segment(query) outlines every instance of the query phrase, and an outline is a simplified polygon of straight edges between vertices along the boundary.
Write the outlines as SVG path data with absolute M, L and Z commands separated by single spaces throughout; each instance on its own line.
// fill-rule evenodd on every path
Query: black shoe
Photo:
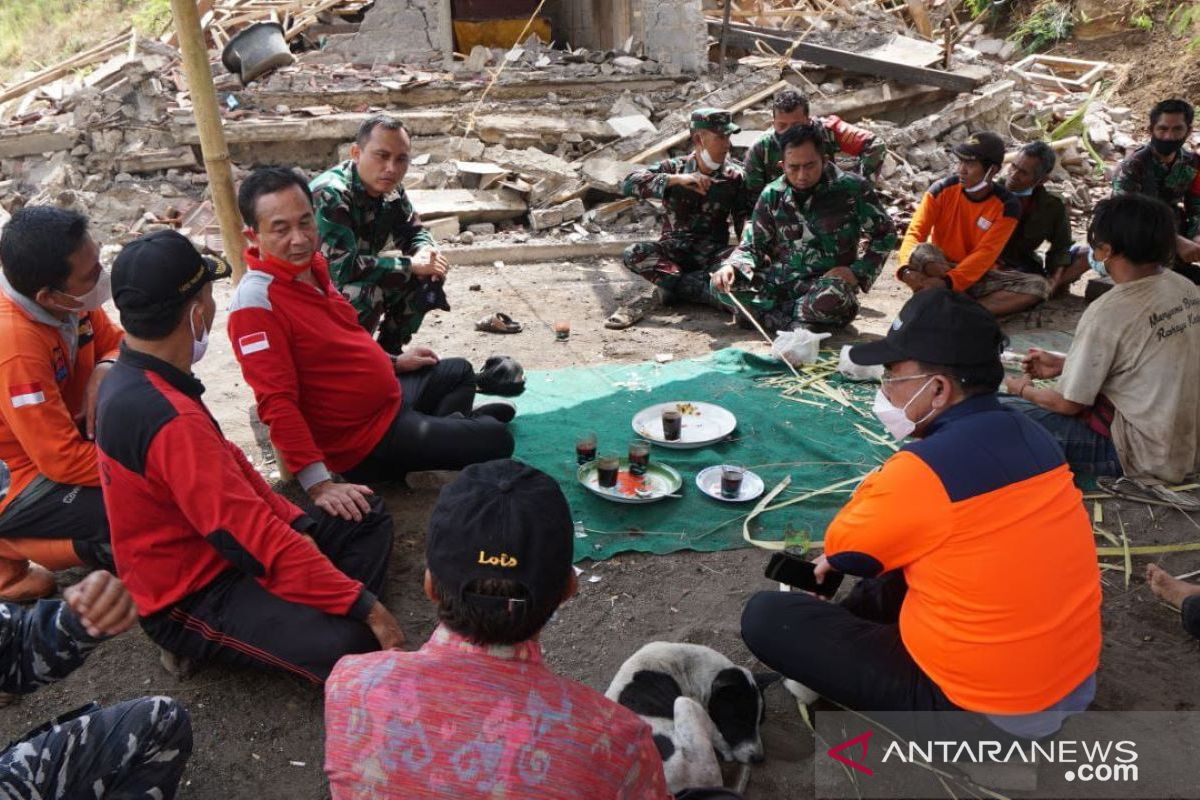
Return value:
M 471 413 L 471 418 L 490 417 L 506 424 L 510 422 L 515 418 L 517 410 L 515 404 L 501 400 L 494 400 L 476 406 Z

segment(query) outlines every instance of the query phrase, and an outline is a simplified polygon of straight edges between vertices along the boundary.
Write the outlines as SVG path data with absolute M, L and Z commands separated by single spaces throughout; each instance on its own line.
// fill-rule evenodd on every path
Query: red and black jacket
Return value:
M 363 621 L 376 599 L 361 583 L 344 575 L 302 533 L 315 524 L 303 511 L 272 491 L 237 446 L 227 440 L 200 398 L 204 388 L 196 378 L 159 359 L 123 346 L 117 363 L 101 387 L 97 419 L 97 440 L 101 481 L 118 571 L 144 618 L 168 608 L 205 587 L 227 570 L 236 569 L 255 578 L 265 589 L 283 599 Z

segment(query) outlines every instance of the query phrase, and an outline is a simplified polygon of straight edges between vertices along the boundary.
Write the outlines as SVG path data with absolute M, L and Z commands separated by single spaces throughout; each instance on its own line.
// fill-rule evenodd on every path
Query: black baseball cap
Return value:
M 964 294 L 941 288 L 919 291 L 903 306 L 884 339 L 851 347 L 849 357 L 855 363 L 863 366 L 884 365 L 907 360 L 914 360 L 936 365 L 957 366 L 981 366 L 998 364 L 1005 344 L 1005 339 L 994 316 L 976 301 Z
M 144 235 L 126 245 L 114 261 L 111 278 L 113 299 L 123 318 L 154 319 L 179 307 L 199 292 L 205 283 L 229 277 L 231 273 L 230 265 L 223 260 L 202 256 L 188 238 L 173 230 L 163 230 Z
M 562 490 L 552 478 L 535 468 L 511 459 L 501 459 L 467 466 L 452 483 L 442 489 L 430 519 L 427 541 L 427 566 L 443 591 L 470 605 L 506 609 L 516 615 L 562 598 L 569 582 L 573 562 L 574 542 L 572 514 Z M 466 590 L 472 581 L 487 579 L 511 580 L 522 586 L 529 595 L 528 601 L 477 594 Z
M 997 134 L 987 131 L 983 131 L 971 135 L 967 140 L 953 147 L 953 153 L 961 158 L 978 160 L 982 162 L 998 166 L 1003 164 L 1005 156 L 1006 149 L 1003 139 Z

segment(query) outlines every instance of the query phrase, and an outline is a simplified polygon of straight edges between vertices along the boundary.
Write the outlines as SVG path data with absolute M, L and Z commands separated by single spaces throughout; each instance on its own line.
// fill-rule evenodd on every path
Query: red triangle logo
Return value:
M 832 747 L 826 752 L 830 757 L 843 764 L 864 773 L 869 776 L 874 776 L 874 770 L 859 761 L 855 761 L 847 755 L 843 755 L 843 751 L 861 745 L 861 758 L 864 762 L 868 756 L 869 741 L 875 731 L 869 730 L 861 734 Z

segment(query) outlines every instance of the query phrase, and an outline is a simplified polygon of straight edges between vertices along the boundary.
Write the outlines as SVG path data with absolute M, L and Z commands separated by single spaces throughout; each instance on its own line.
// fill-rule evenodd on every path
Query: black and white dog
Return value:
M 605 695 L 638 714 L 651 726 L 672 791 L 688 786 L 707 785 L 694 782 L 715 772 L 718 786 L 721 772 L 712 753 L 714 749 L 724 760 L 746 763 L 763 761 L 760 726 L 764 713 L 762 688 L 777 676 L 768 677 L 761 684 L 748 669 L 736 665 L 728 658 L 709 647 L 683 643 L 655 642 L 643 646 L 620 667 Z M 712 747 L 698 747 L 698 742 L 708 739 Z

